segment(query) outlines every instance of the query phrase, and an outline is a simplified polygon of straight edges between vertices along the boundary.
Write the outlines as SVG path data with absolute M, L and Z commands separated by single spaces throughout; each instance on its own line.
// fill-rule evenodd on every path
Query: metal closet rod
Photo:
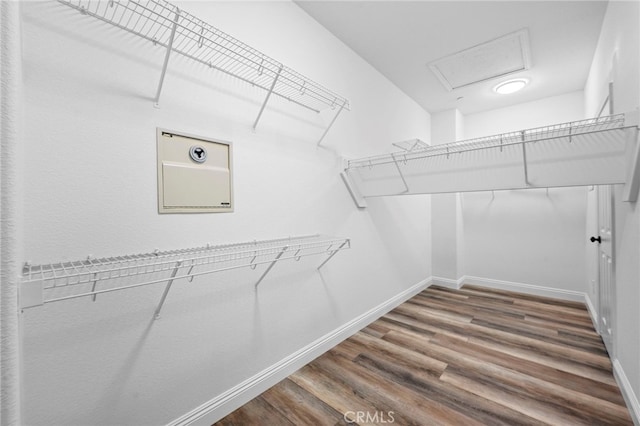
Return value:
M 171 287 L 175 280 L 186 278 L 190 281 L 195 277 L 223 271 L 247 267 L 254 269 L 259 265 L 269 264 L 255 284 L 256 288 L 277 262 L 290 259 L 299 260 L 303 257 L 325 254 L 326 258 L 318 268 L 320 268 L 339 251 L 350 248 L 350 239 L 329 237 L 318 235 L 303 236 L 251 242 L 165 251 L 105 258 L 37 265 L 25 264 L 23 279 L 20 289 L 20 305 L 22 309 L 65 300 L 91 296 L 95 302 L 97 294 L 111 292 L 166 282 L 165 290 L 155 313 L 157 317 Z M 112 285 L 106 288 L 97 288 L 100 281 L 109 281 Z M 65 289 L 73 294 L 56 295 L 51 293 Z M 131 282 L 135 276 L 147 277 L 137 282 Z M 162 272 L 170 272 L 169 276 L 157 277 Z
M 557 139 L 568 139 L 571 143 L 572 137 L 588 134 L 593 134 L 612 130 L 625 128 L 625 114 L 617 114 L 617 115 L 578 121 L 524 130 L 491 136 L 426 147 L 410 151 L 405 151 L 362 158 L 348 161 L 346 169 L 368 168 L 379 165 L 392 164 L 398 165 L 398 161 L 405 163 L 409 161 L 441 156 L 448 156 L 455 154 L 488 149 L 501 149 L 511 146 L 522 146 L 526 144 Z
M 163 0 L 57 0 L 63 4 L 95 18 L 143 38 L 167 49 L 155 98 L 155 104 L 159 103 L 165 75 L 171 54 L 173 52 L 234 77 L 263 90 L 267 93 L 254 124 L 255 129 L 264 108 L 271 95 L 280 97 L 298 105 L 316 112 L 326 108 L 337 109 L 336 116 L 328 126 L 327 131 L 343 109 L 350 109 L 349 101 L 341 96 L 270 57 L 170 3 Z M 326 131 L 319 140 L 324 138 Z

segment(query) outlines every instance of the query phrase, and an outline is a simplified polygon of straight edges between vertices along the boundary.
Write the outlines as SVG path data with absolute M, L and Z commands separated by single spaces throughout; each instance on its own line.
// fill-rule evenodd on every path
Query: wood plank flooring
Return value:
M 599 335 L 594 331 L 590 317 L 583 304 L 465 285 L 459 290 L 432 286 L 387 314 L 218 422 L 216 425 L 334 425 L 357 424 L 439 425 L 632 425 L 632 421 L 612 374 L 611 364 Z

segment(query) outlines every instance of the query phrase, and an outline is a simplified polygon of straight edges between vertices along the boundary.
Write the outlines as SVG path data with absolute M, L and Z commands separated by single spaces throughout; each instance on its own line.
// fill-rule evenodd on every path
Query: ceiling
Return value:
M 323 1 L 297 0 L 297 4 L 312 17 L 352 49 L 430 113 L 456 108 L 465 115 L 580 90 L 584 88 L 600 32 L 607 2 L 594 0 L 582 1 L 424 1 Z M 445 57 L 519 31 L 528 34 L 530 68 L 450 90 L 440 80 L 428 65 Z M 492 91 L 496 84 L 515 77 L 525 77 L 530 82 L 522 91 L 509 95 L 500 95 Z M 465 69 L 473 74 L 482 62 L 477 61 Z M 494 61 L 499 54 L 483 58 L 485 63 Z M 471 52 L 467 57 L 478 54 Z

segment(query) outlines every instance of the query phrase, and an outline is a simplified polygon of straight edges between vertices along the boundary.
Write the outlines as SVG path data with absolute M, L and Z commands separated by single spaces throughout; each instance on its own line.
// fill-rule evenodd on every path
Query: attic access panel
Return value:
M 158 191 L 158 213 L 196 213 L 233 212 L 232 161 L 232 144 L 228 142 L 183 134 L 165 130 L 157 129 L 157 169 Z
M 528 29 L 518 31 L 458 52 L 431 62 L 427 65 L 442 84 L 448 91 L 529 69 L 531 64 Z

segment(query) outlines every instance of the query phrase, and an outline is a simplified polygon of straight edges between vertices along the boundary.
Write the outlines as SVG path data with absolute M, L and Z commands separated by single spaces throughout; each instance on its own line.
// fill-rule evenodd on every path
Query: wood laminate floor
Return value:
M 465 285 L 459 290 L 431 286 L 218 422 L 216 425 L 333 425 L 356 424 L 441 425 L 633 425 L 630 416 L 612 374 L 612 366 L 599 335 L 594 331 L 590 317 L 583 304 Z

